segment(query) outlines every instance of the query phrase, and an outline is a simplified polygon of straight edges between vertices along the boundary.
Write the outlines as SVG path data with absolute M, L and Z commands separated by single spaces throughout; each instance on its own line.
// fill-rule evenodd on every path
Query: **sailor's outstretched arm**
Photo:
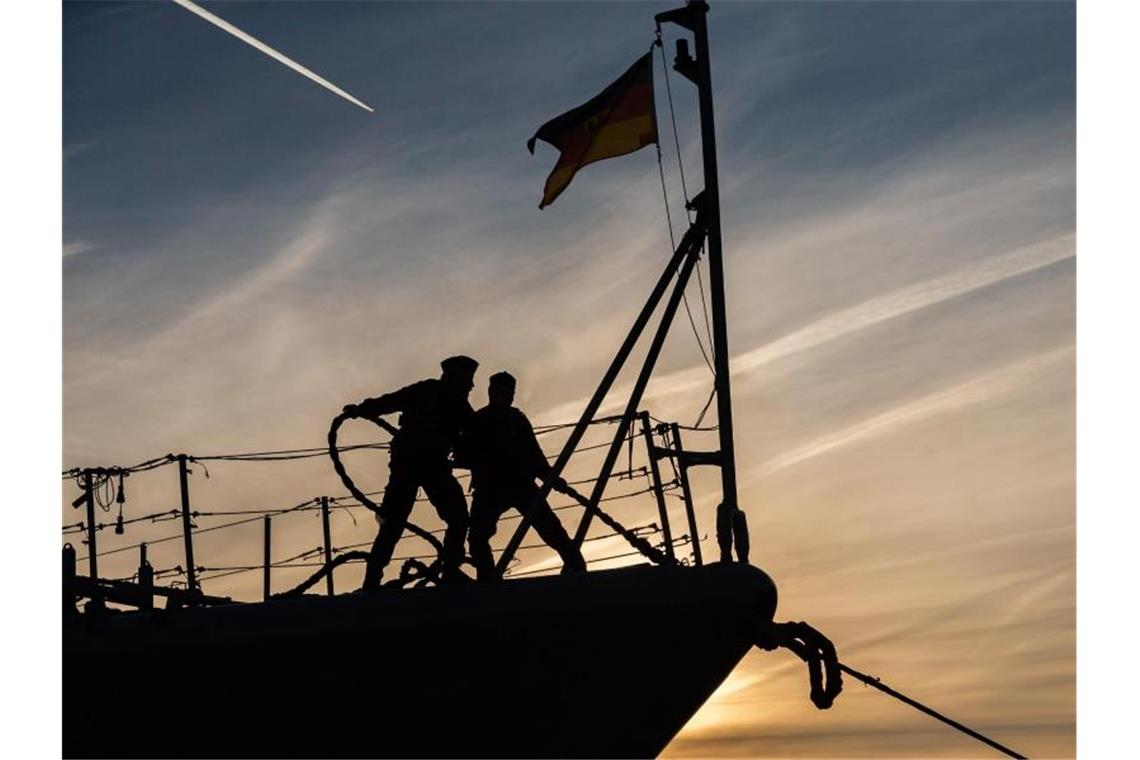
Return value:
M 367 398 L 358 404 L 344 407 L 346 412 L 352 411 L 361 416 L 368 417 L 375 417 L 405 411 L 418 395 L 420 390 L 420 382 L 380 396 Z

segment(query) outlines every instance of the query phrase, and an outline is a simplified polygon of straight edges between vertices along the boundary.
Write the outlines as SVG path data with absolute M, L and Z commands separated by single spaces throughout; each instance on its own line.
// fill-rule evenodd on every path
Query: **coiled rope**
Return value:
M 811 692 L 810 697 L 814 705 L 821 710 L 830 708 L 843 688 L 839 665 L 835 648 L 831 641 L 811 626 L 803 622 L 769 623 L 760 629 L 756 645 L 768 651 L 782 647 L 790 650 L 808 665 Z

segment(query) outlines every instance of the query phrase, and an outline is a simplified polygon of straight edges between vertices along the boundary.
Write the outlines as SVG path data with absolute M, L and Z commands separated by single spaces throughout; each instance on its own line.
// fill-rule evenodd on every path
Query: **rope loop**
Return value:
M 337 441 L 340 428 L 345 422 L 351 419 L 367 419 L 374 422 L 371 418 L 360 415 L 342 412 L 332 421 L 328 435 L 328 453 L 333 463 L 334 469 L 344 485 L 356 500 L 383 519 L 383 515 L 379 505 L 372 501 L 365 492 L 358 488 L 348 473 L 341 459 Z M 438 554 L 442 554 L 443 548 L 442 542 L 429 532 L 407 520 L 404 525 L 408 530 L 428 542 Z
M 783 647 L 792 652 L 807 664 L 809 673 L 810 697 L 814 705 L 821 710 L 829 709 L 843 689 L 842 678 L 835 648 L 831 641 L 821 633 L 805 622 L 773 623 L 761 627 L 755 643 L 761 648 L 769 651 Z

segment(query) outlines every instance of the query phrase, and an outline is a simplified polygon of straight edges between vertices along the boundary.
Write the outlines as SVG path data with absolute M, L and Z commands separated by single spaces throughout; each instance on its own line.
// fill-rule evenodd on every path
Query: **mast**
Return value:
M 683 7 L 654 16 L 659 29 L 663 22 L 676 23 L 694 33 L 699 60 L 692 59 L 687 38 L 678 39 L 674 69 L 698 86 L 702 137 L 705 189 L 688 201 L 688 209 L 697 211 L 697 220 L 691 223 L 674 255 L 552 467 L 551 477 L 535 498 L 536 503 L 546 497 L 565 466 L 649 319 L 674 276 L 679 278 L 644 362 L 590 497 L 588 508 L 573 536 L 574 545 L 581 546 L 603 494 L 625 436 L 636 415 L 638 404 L 677 306 L 687 277 L 696 263 L 704 239 L 708 241 L 712 307 L 714 368 L 720 450 L 700 453 L 699 463 L 721 467 L 722 499 L 717 510 L 717 538 L 722 562 L 732 562 L 734 548 L 737 562 L 748 563 L 748 531 L 744 513 L 737 507 L 737 497 L 729 370 L 715 134 L 706 21 L 707 5 L 703 0 L 691 0 Z M 495 566 L 499 574 L 504 573 L 531 525 L 524 515 Z
M 700 116 L 705 201 L 712 314 L 714 378 L 719 438 L 719 465 L 721 470 L 722 500 L 717 513 L 718 539 L 722 561 L 730 561 L 735 536 L 738 561 L 747 562 L 747 526 L 738 507 L 730 381 L 729 358 L 720 215 L 718 171 L 706 13 L 709 5 L 703 0 L 689 0 L 684 7 L 658 14 L 654 17 L 658 25 L 665 22 L 675 23 L 693 32 L 696 50 L 696 60 L 689 55 L 688 39 L 677 39 L 674 69 L 697 86 Z

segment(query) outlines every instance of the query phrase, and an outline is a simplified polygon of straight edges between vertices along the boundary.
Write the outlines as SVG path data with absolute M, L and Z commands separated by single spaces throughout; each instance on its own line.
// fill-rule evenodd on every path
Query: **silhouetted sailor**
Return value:
M 502 515 L 513 507 L 528 518 L 543 541 L 558 552 L 564 562 L 564 572 L 585 570 L 585 561 L 545 499 L 535 501 L 540 491 L 534 480 L 551 477 L 551 468 L 537 440 L 532 425 L 522 411 L 512 406 L 516 383 L 515 378 L 504 371 L 491 376 L 489 383 L 489 404 L 475 413 L 463 431 L 456 449 L 456 464 L 471 468 L 473 495 L 468 541 L 471 557 L 480 580 L 496 579 L 494 561 L 489 542 Z M 555 489 L 565 488 L 565 481 L 558 477 L 554 484 Z
M 468 400 L 478 362 L 466 356 L 454 356 L 443 360 L 441 378 L 424 380 L 387 394 L 345 407 L 345 412 L 373 418 L 399 411 L 399 430 L 391 440 L 388 481 L 380 507 L 381 525 L 371 551 L 364 582 L 365 589 L 378 588 L 384 570 L 403 531 L 419 489 L 423 488 L 425 494 L 447 526 L 443 541 L 441 577 L 445 581 L 461 578 L 459 566 L 463 558 L 463 545 L 468 523 L 467 505 L 462 488 L 453 475 L 448 457 L 462 429 L 473 413 Z

